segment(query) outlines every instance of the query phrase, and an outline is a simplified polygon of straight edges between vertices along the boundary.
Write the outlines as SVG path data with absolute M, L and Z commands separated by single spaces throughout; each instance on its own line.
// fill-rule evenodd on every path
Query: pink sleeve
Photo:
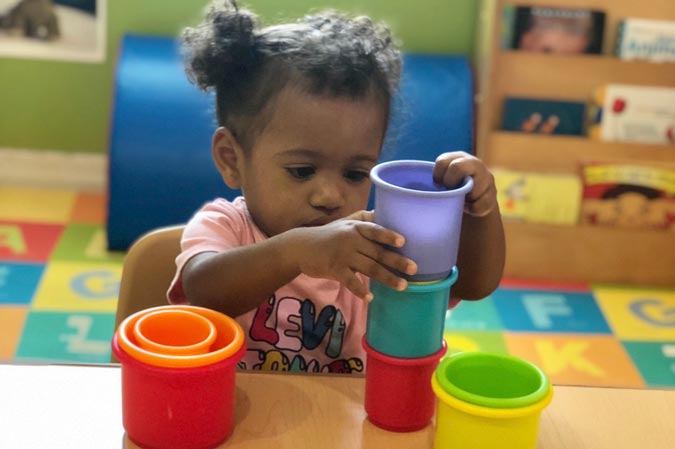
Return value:
M 241 245 L 239 237 L 244 225 L 240 214 L 232 204 L 224 200 L 217 200 L 208 204 L 195 214 L 186 226 L 181 239 L 181 252 L 176 259 L 176 272 L 166 296 L 170 304 L 182 304 L 189 303 L 182 286 L 182 271 L 186 264 L 192 257 L 205 252 L 220 252 Z

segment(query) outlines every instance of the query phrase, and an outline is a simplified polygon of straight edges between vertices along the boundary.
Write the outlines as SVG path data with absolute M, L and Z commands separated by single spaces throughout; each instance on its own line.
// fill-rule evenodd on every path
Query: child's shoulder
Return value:
M 187 225 L 184 236 L 190 238 L 194 236 L 212 235 L 213 236 L 249 236 L 244 243 L 248 244 L 256 240 L 255 236 L 260 233 L 255 226 L 242 197 L 237 197 L 231 201 L 226 199 L 220 198 L 215 199 L 203 205 L 201 209 L 193 216 Z
M 223 198 L 216 198 L 204 204 L 199 212 L 211 212 L 222 213 L 226 215 L 246 213 L 248 211 L 245 200 L 242 196 L 239 196 L 230 201 L 230 200 Z
M 232 226 L 232 224 L 237 224 L 237 226 L 246 226 L 249 221 L 249 213 L 245 201 L 242 196 L 231 200 L 221 198 L 216 198 L 204 204 L 191 218 L 190 224 L 198 223 L 202 224 L 206 223 L 219 224 Z

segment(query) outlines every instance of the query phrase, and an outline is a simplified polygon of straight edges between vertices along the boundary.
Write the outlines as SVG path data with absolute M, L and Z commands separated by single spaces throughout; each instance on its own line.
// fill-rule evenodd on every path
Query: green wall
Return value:
M 197 23 L 207 0 L 108 0 L 106 63 L 96 64 L 0 58 L 0 148 L 22 148 L 103 153 L 107 152 L 112 89 L 118 42 L 124 33 L 160 35 L 175 35 L 183 26 Z M 473 49 L 474 26 L 477 10 L 475 0 L 244 0 L 242 4 L 251 8 L 268 23 L 296 17 L 316 9 L 326 7 L 367 14 L 390 25 L 406 51 L 433 53 L 453 53 L 470 55 Z

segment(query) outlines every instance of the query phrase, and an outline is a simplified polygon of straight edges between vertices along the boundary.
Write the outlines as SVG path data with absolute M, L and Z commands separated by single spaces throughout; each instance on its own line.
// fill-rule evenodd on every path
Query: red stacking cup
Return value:
M 445 342 L 439 351 L 429 356 L 418 358 L 401 358 L 391 357 L 374 350 L 367 342 L 364 336 L 362 343 L 367 355 L 365 397 L 365 408 L 369 420 L 375 425 L 386 430 L 398 432 L 409 432 L 419 430 L 428 425 L 434 413 L 436 397 L 431 387 L 431 379 L 437 366 L 447 349 Z
M 236 365 L 245 354 L 246 348 L 243 342 L 243 332 L 238 324 L 231 318 L 214 311 L 190 306 L 164 306 L 139 312 L 124 320 L 113 337 L 111 349 L 122 365 L 122 393 L 123 425 L 128 438 L 135 444 L 145 449 L 209 449 L 217 446 L 227 439 L 233 428 Z M 209 351 L 203 354 L 181 355 L 149 351 L 140 345 L 134 332 L 135 324 L 140 318 L 159 311 L 185 310 L 202 315 L 214 324 L 218 334 Z M 176 313 L 167 313 L 167 325 L 175 324 Z

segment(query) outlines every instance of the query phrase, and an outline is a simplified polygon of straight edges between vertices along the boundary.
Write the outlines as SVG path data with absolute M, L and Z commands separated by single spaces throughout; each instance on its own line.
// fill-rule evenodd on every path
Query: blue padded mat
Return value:
M 201 205 L 216 197 L 233 198 L 239 193 L 225 186 L 213 164 L 210 150 L 212 134 L 216 127 L 213 96 L 201 92 L 188 82 L 183 69 L 178 46 L 174 38 L 128 35 L 123 38 L 115 79 L 114 105 L 109 156 L 109 196 L 107 225 L 108 249 L 124 250 L 140 235 L 157 227 L 186 222 Z M 401 91 L 395 100 L 391 123 L 381 159 L 414 159 L 433 160 L 440 152 L 456 149 L 471 151 L 473 134 L 472 77 L 466 57 L 406 54 L 404 58 L 404 66 Z

